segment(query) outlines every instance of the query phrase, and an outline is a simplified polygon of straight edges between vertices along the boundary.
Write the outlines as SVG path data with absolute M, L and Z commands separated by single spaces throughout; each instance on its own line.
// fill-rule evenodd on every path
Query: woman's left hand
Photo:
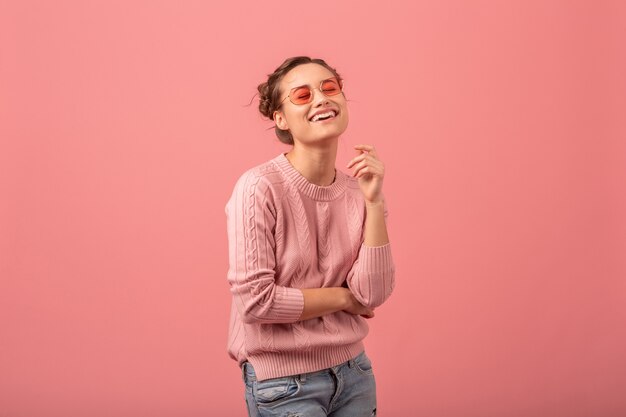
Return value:
M 360 145 L 355 145 L 354 148 L 363 152 L 348 163 L 347 168 L 353 167 L 353 176 L 358 178 L 360 188 L 367 204 L 376 203 L 383 200 L 382 189 L 384 174 L 384 164 L 378 158 L 377 153 L 373 146 L 362 144 Z

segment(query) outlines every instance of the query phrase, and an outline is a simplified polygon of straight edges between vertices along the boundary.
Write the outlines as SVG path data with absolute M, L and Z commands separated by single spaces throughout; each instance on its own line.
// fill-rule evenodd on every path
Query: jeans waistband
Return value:
M 355 366 L 355 361 L 359 356 L 364 354 L 364 351 L 355 357 L 333 367 L 301 374 L 291 375 L 289 376 L 297 377 L 303 383 L 306 379 L 306 378 L 317 374 L 324 373 L 328 372 L 337 373 L 338 369 L 343 366 L 347 366 L 351 368 Z M 250 367 L 254 375 L 254 369 L 249 361 L 244 361 L 241 365 L 242 377 L 243 381 L 247 383 L 247 368 Z M 256 380 L 256 376 L 249 376 L 252 381 Z

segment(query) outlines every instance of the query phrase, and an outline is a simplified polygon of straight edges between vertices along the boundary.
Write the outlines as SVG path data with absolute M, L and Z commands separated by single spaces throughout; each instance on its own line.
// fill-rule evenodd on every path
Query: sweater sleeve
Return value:
M 391 294 L 395 286 L 395 265 L 392 256 L 390 243 L 380 246 L 374 247 L 366 246 L 362 240 L 358 255 L 346 278 L 348 286 L 356 299 L 362 304 L 370 308 L 374 308 L 379 306 L 387 300 Z M 385 207 L 384 213 L 385 221 L 387 218 L 387 208 Z
M 304 298 L 300 289 L 280 286 L 275 283 L 275 269 L 276 265 L 274 231 L 276 220 L 275 211 L 267 181 L 250 170 L 240 177 L 225 208 L 227 220 L 227 231 L 229 247 L 229 266 L 227 277 L 234 303 L 243 322 L 248 323 L 289 323 L 298 321 L 304 307 Z

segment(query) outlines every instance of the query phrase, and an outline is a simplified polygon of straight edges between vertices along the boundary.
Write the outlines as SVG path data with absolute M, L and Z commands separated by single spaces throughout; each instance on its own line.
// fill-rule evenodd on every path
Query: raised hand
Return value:
M 353 167 L 353 176 L 358 178 L 360 188 L 364 196 L 366 203 L 375 203 L 383 200 L 382 189 L 384 174 L 384 164 L 378 158 L 377 152 L 373 146 L 364 144 L 354 145 L 354 147 L 360 154 L 354 158 L 347 164 L 347 168 Z

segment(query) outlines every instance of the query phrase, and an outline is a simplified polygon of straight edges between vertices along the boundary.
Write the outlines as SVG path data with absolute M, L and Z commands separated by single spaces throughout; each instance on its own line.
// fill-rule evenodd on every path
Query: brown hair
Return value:
M 268 79 L 266 82 L 259 84 L 257 88 L 260 99 L 259 106 L 259 110 L 262 115 L 274 121 L 273 112 L 281 108 L 280 97 L 281 93 L 279 87 L 282 78 L 292 69 L 301 64 L 313 63 L 321 65 L 331 71 L 339 80 L 343 80 L 337 71 L 322 59 L 305 56 L 297 56 L 286 59 L 272 74 L 268 74 Z M 281 142 L 287 144 L 294 144 L 293 138 L 289 130 L 283 130 L 274 125 L 276 135 Z

